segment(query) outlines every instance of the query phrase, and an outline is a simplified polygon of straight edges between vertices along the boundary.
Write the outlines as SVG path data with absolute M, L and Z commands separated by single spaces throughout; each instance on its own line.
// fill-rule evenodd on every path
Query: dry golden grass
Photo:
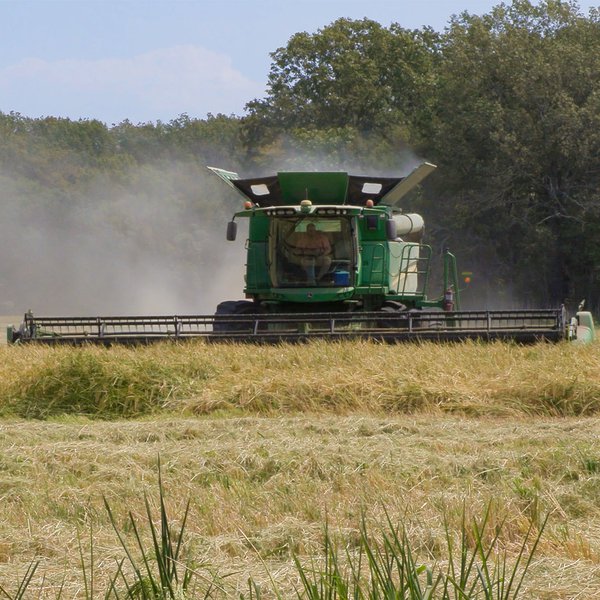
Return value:
M 201 343 L 163 344 L 142 348 L 80 348 L 0 347 L 0 411 L 27 417 L 44 417 L 66 413 L 84 414 L 108 418 L 136 416 L 164 411 L 188 414 L 281 414 L 317 412 L 380 414 L 420 412 L 424 411 L 481 415 L 592 415 L 600 410 L 600 344 L 585 346 L 544 344 L 526 347 L 500 343 L 490 344 L 473 343 L 457 344 L 387 345 L 364 341 L 339 343 L 318 342 L 293 346 L 218 345 Z
M 33 558 L 41 560 L 40 574 L 46 573 L 46 590 L 49 595 L 67 573 L 69 597 L 82 585 L 77 546 L 77 530 L 88 536 L 92 527 L 100 581 L 114 571 L 114 558 L 122 556 L 101 501 L 106 496 L 124 529 L 128 510 L 143 517 L 143 492 L 157 498 L 157 457 L 160 452 L 169 511 L 176 522 L 188 497 L 193 500 L 187 534 L 192 553 L 220 573 L 236 573 L 226 581 L 229 590 L 242 589 L 248 574 L 269 585 L 257 551 L 283 586 L 296 578 L 289 553 L 305 556 L 318 552 L 326 516 L 335 537 L 352 546 L 358 540 L 358 528 L 363 512 L 373 532 L 385 521 L 384 508 L 394 520 L 404 520 L 421 559 L 430 563 L 444 558 L 444 516 L 453 532 L 459 530 L 464 509 L 469 517 L 480 517 L 491 500 L 493 525 L 506 518 L 502 544 L 515 553 L 530 522 L 539 522 L 544 514 L 552 512 L 528 585 L 530 598 L 573 598 L 584 589 L 588 598 L 600 596 L 600 451 L 597 444 L 600 426 L 595 419 L 516 420 L 468 419 L 438 415 L 402 417 L 333 416 L 272 418 L 178 419 L 109 423 L 80 420 L 52 422 L 5 421 L 0 427 L 0 497 L 3 508 L 0 520 L 0 583 L 6 587 Z
M 0 403 L 5 415 L 0 424 L 0 585 L 10 588 L 32 559 L 40 559 L 46 597 L 53 597 L 65 574 L 67 598 L 83 594 L 76 532 L 93 533 L 99 581 L 114 573 L 114 558 L 123 556 L 102 503 L 105 495 L 124 530 L 128 511 L 142 518 L 144 493 L 157 497 L 157 456 L 161 457 L 169 511 L 176 521 L 189 497 L 192 502 L 188 533 L 189 550 L 209 568 L 232 575 L 223 582 L 230 594 L 242 589 L 249 574 L 269 587 L 262 559 L 285 590 L 298 578 L 290 558 L 292 552 L 307 557 L 319 551 L 326 517 L 335 538 L 351 547 L 356 543 L 362 514 L 373 532 L 384 522 L 386 509 L 393 520 L 404 520 L 420 558 L 429 564 L 445 558 L 444 518 L 452 531 L 459 531 L 463 513 L 478 518 L 491 501 L 493 525 L 506 520 L 501 544 L 515 554 L 530 523 L 552 514 L 523 597 L 539 599 L 600 597 L 600 424 L 594 416 L 600 406 L 600 348 L 563 345 L 517 346 L 501 344 L 393 346 L 355 342 L 274 347 L 168 344 L 136 349 L 0 347 Z M 10 413 L 47 417 L 46 421 L 10 417 Z M 94 418 L 72 415 L 69 402 Z

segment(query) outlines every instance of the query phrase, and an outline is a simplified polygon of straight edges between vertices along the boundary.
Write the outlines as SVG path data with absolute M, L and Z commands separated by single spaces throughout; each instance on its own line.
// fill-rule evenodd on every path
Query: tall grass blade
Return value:
M 145 577 L 140 576 L 134 584 L 145 595 L 149 586 L 154 597 L 160 597 L 159 594 L 161 589 L 160 585 L 157 584 L 150 565 L 150 558 L 146 550 L 136 523 L 132 513 L 129 513 L 129 518 L 134 536 L 136 542 L 140 551 L 141 557 L 146 573 Z M 153 531 L 154 527 L 151 519 L 149 521 L 149 526 Z M 139 573 L 139 568 L 135 570 Z
M 117 571 L 109 581 L 109 586 L 108 590 L 105 595 L 105 598 L 111 598 L 111 596 L 114 596 L 115 600 L 120 600 L 121 597 L 116 586 L 116 582 L 119 577 L 125 580 L 125 585 L 127 589 L 127 583 L 124 576 L 122 568 L 125 558 L 124 558 L 117 562 Z
M 538 546 L 550 515 L 548 513 L 543 520 L 536 536 L 532 547 L 527 556 L 526 562 L 522 569 L 520 577 L 514 593 L 513 598 L 517 598 Z M 522 544 L 507 589 L 505 598 L 509 598 L 509 593 L 515 580 L 516 574 L 519 566 L 524 556 L 525 550 L 530 537 L 533 531 L 534 525 L 532 520 L 528 529 L 525 539 Z
M 250 577 L 247 581 L 248 589 L 248 600 L 260 600 L 262 596 L 261 587 Z M 240 600 L 246 600 L 246 599 L 242 592 L 240 595 Z
M 151 540 L 150 547 L 145 544 L 140 528 L 131 512 L 128 514 L 128 518 L 139 559 L 135 558 L 133 553 L 117 525 L 112 511 L 105 497 L 104 501 L 111 524 L 126 554 L 127 559 L 134 572 L 134 583 L 128 582 L 121 562 L 115 576 L 112 581 L 111 590 L 116 591 L 115 581 L 120 577 L 126 584 L 128 597 L 133 598 L 151 599 L 164 598 L 176 599 L 187 591 L 195 574 L 189 563 L 183 564 L 179 560 L 183 547 L 184 533 L 190 507 L 190 501 L 187 502 L 181 526 L 178 532 L 174 533 L 166 508 L 165 496 L 159 458 L 158 462 L 160 523 L 158 528 L 155 524 L 149 498 L 144 493 L 144 501 L 147 525 Z M 178 565 L 183 565 L 183 576 L 179 574 Z M 207 595 L 215 584 L 213 579 L 210 583 Z
M 32 579 L 39 565 L 39 562 L 31 562 L 28 567 L 24 575 L 19 582 L 17 590 L 14 595 L 8 592 L 5 588 L 0 585 L 0 592 L 9 600 L 20 600 L 24 599 Z
M 80 562 L 84 585 L 84 592 L 86 600 L 93 600 L 94 596 L 94 552 L 93 531 L 93 527 L 90 523 L 90 557 L 89 577 L 88 574 L 88 570 L 85 563 L 84 549 L 79 528 L 77 531 L 77 537 Z

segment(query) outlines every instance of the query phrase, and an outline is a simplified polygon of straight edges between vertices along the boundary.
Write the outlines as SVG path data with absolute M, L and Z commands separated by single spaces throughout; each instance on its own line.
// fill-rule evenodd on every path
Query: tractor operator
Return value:
M 313 223 L 309 223 L 306 228 L 306 232 L 298 232 L 294 233 L 290 242 L 291 252 L 290 260 L 299 265 L 306 271 L 308 282 L 313 284 L 323 276 L 329 270 L 332 261 L 331 256 L 332 250 L 330 242 L 328 237 L 324 232 L 318 231 Z M 317 274 L 316 268 L 319 269 Z

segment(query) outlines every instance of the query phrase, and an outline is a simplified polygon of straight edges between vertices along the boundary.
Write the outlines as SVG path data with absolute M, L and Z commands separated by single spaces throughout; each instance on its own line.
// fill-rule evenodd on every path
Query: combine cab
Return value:
M 569 323 L 563 308 L 552 310 L 507 311 L 461 311 L 455 256 L 446 250 L 443 256 L 442 294 L 432 299 L 428 295 L 432 248 L 422 243 L 424 221 L 419 214 L 401 212 L 399 201 L 436 167 L 425 162 L 404 178 L 357 177 L 341 172 L 283 172 L 264 178 L 241 179 L 234 173 L 210 167 L 212 171 L 244 197 L 244 207 L 227 226 L 227 240 L 236 240 L 238 218 L 249 218 L 244 299 L 219 303 L 215 315 L 201 316 L 60 318 L 27 316 L 19 329 L 9 330 L 9 342 L 129 342 L 142 343 L 165 338 L 180 339 L 199 337 L 214 339 L 278 341 L 320 338 L 347 338 L 366 337 L 390 341 L 409 340 L 511 339 L 520 342 L 571 339 L 590 341 L 595 337 L 591 315 L 581 310 Z

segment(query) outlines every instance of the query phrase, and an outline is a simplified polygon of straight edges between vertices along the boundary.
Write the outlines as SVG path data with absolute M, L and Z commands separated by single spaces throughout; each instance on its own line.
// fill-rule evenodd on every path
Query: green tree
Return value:
M 313 34 L 304 32 L 295 34 L 286 45 L 272 53 L 273 60 L 268 81 L 268 94 L 265 99 L 252 101 L 246 106 L 250 114 L 244 120 L 245 142 L 251 154 L 260 150 L 261 146 L 272 144 L 281 136 L 306 139 L 306 132 L 328 131 L 345 132 L 340 139 L 366 139 L 369 147 L 375 147 L 382 139 L 384 144 L 394 146 L 410 137 L 411 125 L 430 105 L 423 101 L 432 82 L 430 65 L 435 56 L 430 50 L 439 40 L 432 30 L 408 31 L 395 24 L 388 29 L 370 19 L 354 20 L 341 18 Z
M 483 271 L 485 261 L 490 262 L 492 283 L 514 282 L 510 293 L 528 293 L 552 304 L 571 294 L 590 294 L 588 274 L 600 257 L 589 245 L 590 231 L 597 230 L 599 217 L 600 95 L 600 21 L 596 10 L 585 19 L 575 4 L 550 0 L 534 5 L 527 0 L 516 0 L 510 5 L 500 4 L 490 14 L 480 17 L 465 13 L 452 21 L 442 44 L 432 125 L 421 139 L 423 151 L 440 165 L 441 176 L 432 202 L 442 210 L 437 216 L 439 230 L 451 227 L 446 236 Z

